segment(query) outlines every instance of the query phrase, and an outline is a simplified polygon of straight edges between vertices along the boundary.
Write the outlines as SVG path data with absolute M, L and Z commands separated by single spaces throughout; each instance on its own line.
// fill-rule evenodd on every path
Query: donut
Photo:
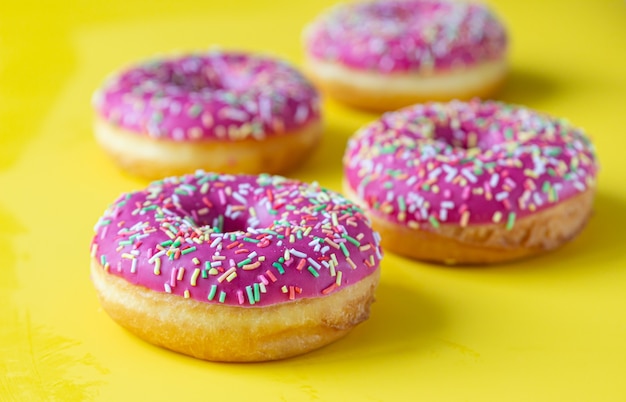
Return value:
M 385 114 L 378 120 L 363 127 L 350 139 L 344 157 L 344 194 L 364 208 L 383 239 L 382 248 L 411 258 L 447 264 L 483 264 L 503 262 L 539 254 L 559 247 L 574 237 L 583 229 L 591 214 L 596 184 L 598 165 L 593 145 L 583 131 L 567 122 L 520 106 L 491 101 L 471 100 L 420 104 Z
M 416 103 L 430 101 L 469 100 L 474 97 L 490 97 L 503 85 L 507 70 L 507 36 L 504 26 L 485 5 L 448 0 L 376 0 L 341 4 L 323 13 L 304 29 L 305 71 L 309 78 L 320 88 L 336 100 L 355 107 L 375 111 L 393 110 Z
M 322 123 L 318 92 L 299 72 L 285 62 L 265 56 L 232 51 L 227 52 L 213 51 L 152 59 L 113 74 L 95 93 L 92 101 L 95 111 L 95 137 L 104 150 L 124 169 L 132 174 L 150 179 L 193 173 L 197 168 L 225 173 L 284 173 L 300 164 L 317 144 L 321 134 Z
M 319 186 L 271 175 L 227 175 L 198 171 L 193 174 L 171 177 L 151 183 L 146 189 L 121 195 L 97 222 L 91 248 L 91 277 L 103 309 L 119 324 L 147 342 L 184 354 L 205 360 L 238 362 L 275 360 L 297 355 L 319 348 L 344 336 L 355 326 L 368 318 L 380 274 L 379 265 L 381 260 L 380 237 L 371 228 L 370 221 L 357 206 L 342 196 Z

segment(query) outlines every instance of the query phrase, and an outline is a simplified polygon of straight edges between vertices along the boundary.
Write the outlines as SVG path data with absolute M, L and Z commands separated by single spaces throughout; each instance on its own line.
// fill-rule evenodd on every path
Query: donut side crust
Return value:
M 379 268 L 364 279 L 341 290 L 324 297 L 305 299 L 264 307 L 242 307 L 206 303 L 134 285 L 121 278 L 106 272 L 97 260 L 91 259 L 91 277 L 103 309 L 121 326 L 148 342 L 174 351 L 205 360 L 231 362 L 250 362 L 282 359 L 305 353 L 326 345 L 344 336 L 354 327 L 368 318 L 380 275 Z
M 590 188 L 585 191 L 567 199 L 551 207 L 517 220 L 509 231 L 505 223 L 462 226 L 442 223 L 438 228 L 413 229 L 403 224 L 392 222 L 377 214 L 369 212 L 373 228 L 379 232 L 382 238 L 381 245 L 384 249 L 410 258 L 452 265 L 457 264 L 472 265 L 498 263 L 519 259 L 541 254 L 560 247 L 578 235 L 586 225 L 592 213 L 595 188 Z M 363 206 L 363 201 L 358 198 L 344 181 L 344 195 Z
M 309 156 L 320 140 L 323 126 L 321 119 L 314 120 L 296 130 L 258 140 L 251 138 L 240 140 L 200 140 L 176 141 L 163 138 L 150 137 L 145 133 L 135 133 L 112 124 L 97 115 L 94 125 L 95 136 L 98 143 L 122 169 L 134 175 L 149 179 L 157 179 L 169 176 L 175 176 L 191 173 L 198 169 L 230 174 L 240 173 L 255 174 L 265 173 L 278 174 L 285 173 L 297 167 Z
M 507 73 L 507 64 L 504 58 L 496 61 L 482 63 L 475 66 L 460 68 L 444 72 L 420 73 L 398 73 L 384 74 L 371 71 L 356 70 L 337 63 L 319 60 L 308 57 L 304 67 L 305 74 L 322 92 L 343 103 L 353 107 L 376 112 L 395 110 L 409 105 L 431 101 L 468 100 L 475 98 L 489 98 L 499 92 L 504 85 Z

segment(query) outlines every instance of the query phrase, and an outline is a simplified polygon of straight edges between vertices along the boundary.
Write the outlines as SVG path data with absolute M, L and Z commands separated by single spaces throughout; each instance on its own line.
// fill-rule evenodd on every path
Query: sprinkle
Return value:
M 222 291 L 220 291 L 219 300 L 220 303 L 224 303 L 226 298 L 226 292 Z
M 513 227 L 516 219 L 516 215 L 514 212 L 510 212 L 512 213 L 509 213 L 506 228 L 506 230 L 511 230 Z
M 255 303 L 254 295 L 252 287 L 249 285 L 245 287 L 245 288 L 248 299 L 248 301 L 250 305 L 254 305 Z
M 274 266 L 278 271 L 281 275 L 285 273 L 285 271 L 282 265 L 278 262 L 274 262 L 273 264 L 272 262 L 272 266 Z M 265 272 L 269 272 L 271 271 L 267 271 Z M 275 279 L 274 280 L 275 282 Z
M 344 243 L 340 243 L 339 245 L 344 255 L 344 256 L 349 257 L 350 255 L 350 254 L 346 247 Z
M 277 279 L 274 275 L 270 270 L 268 270 L 265 272 L 268 277 L 269 277 L 272 282 L 276 282 L 277 280 Z M 284 271 L 280 273 L 284 273 Z
M 190 282 L 192 286 L 196 286 L 197 283 L 197 279 L 200 274 L 200 270 L 201 271 L 199 268 L 196 268 L 193 273 L 191 278 Z
M 261 262 L 259 261 L 257 261 L 251 264 L 247 264 L 242 266 L 242 269 L 245 270 L 253 270 L 257 268 L 261 265 Z
M 335 290 L 338 286 L 336 283 L 333 283 L 327 287 L 326 288 L 322 290 L 322 294 L 326 295 L 330 293 Z
M 208 296 L 208 300 L 213 300 L 217 292 L 217 285 L 213 284 L 212 283 Z
M 297 257 L 301 258 L 305 258 L 308 256 L 305 253 L 298 251 L 292 248 L 292 249 L 289 250 L 290 254 L 291 254 Z
M 318 276 L 319 278 L 319 273 L 311 266 L 310 265 L 307 269 L 313 276 L 317 278 Z
M 181 252 L 184 256 L 185 255 L 192 252 L 196 251 L 196 248 L 197 247 L 193 246 L 182 250 Z
M 342 271 L 337 271 L 337 274 L 335 283 L 337 286 L 341 286 L 342 282 Z
M 153 271 L 154 275 L 160 275 L 161 273 L 161 269 L 160 271 L 161 265 L 161 260 L 158 256 L 154 261 L 154 269 Z
M 182 282 L 185 271 L 185 269 L 184 267 L 180 267 L 178 270 L 177 276 L 177 280 Z
M 220 283 L 227 279 L 231 274 L 236 273 L 236 268 L 234 267 L 232 267 L 226 271 L 216 279 Z

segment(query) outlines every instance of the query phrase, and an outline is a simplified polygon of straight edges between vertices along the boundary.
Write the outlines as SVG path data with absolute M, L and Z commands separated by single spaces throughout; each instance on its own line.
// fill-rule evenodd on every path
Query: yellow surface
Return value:
M 602 165 L 594 216 L 581 236 L 560 250 L 540 258 L 486 268 L 449 268 L 406 260 L 387 253 L 382 265 L 382 279 L 371 318 L 341 341 L 314 353 L 280 362 L 244 365 L 207 363 L 149 346 L 117 326 L 100 308 L 89 279 L 89 245 L 94 222 L 118 194 L 147 184 L 119 172 L 92 139 L 90 95 L 108 73 L 122 65 L 159 53 L 201 49 L 211 45 L 268 52 L 301 63 L 300 31 L 303 25 L 332 1 L 253 0 L 205 1 L 147 1 L 113 0 L 78 3 L 5 1 L 0 5 L 0 400 L 32 401 L 41 400 L 286 400 L 561 401 L 626 401 L 626 168 L 624 121 L 626 113 L 626 5 L 625 1 L 491 1 L 510 29 L 512 75 L 501 98 L 567 118 L 586 129 L 595 142 Z M 347 138 L 359 126 L 377 117 L 325 102 L 327 126 L 321 146 L 294 176 L 340 190 L 341 158 Z

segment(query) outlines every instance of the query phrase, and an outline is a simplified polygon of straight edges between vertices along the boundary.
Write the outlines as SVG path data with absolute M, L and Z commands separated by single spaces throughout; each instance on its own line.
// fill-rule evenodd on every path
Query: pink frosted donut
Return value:
M 220 175 L 199 171 L 192 175 L 173 177 L 152 183 L 147 189 L 123 195 L 113 203 L 96 225 L 92 246 L 91 276 L 103 307 L 114 320 L 148 342 L 202 359 L 222 361 L 258 361 L 284 358 L 306 352 L 327 344 L 348 333 L 350 329 L 367 318 L 379 277 L 380 250 L 378 237 L 359 208 L 338 194 L 322 188 L 277 176 Z
M 486 97 L 494 93 L 503 83 L 507 68 L 506 60 L 507 40 L 505 29 L 492 12 L 483 4 L 462 2 L 453 0 L 376 0 L 342 4 L 319 16 L 304 32 L 307 73 L 318 86 L 335 98 L 352 106 L 375 110 L 391 110 L 419 102 L 434 100 L 469 99 L 476 96 Z
M 303 161 L 317 143 L 321 133 L 321 120 L 318 93 L 303 76 L 284 62 L 264 56 L 233 52 L 210 52 L 151 60 L 124 70 L 112 76 L 94 95 L 93 104 L 96 111 L 95 132 L 98 142 L 121 166 L 131 173 L 150 178 L 156 178 L 193 172 L 198 168 L 227 173 L 272 173 L 285 172 Z
M 447 263 L 487 263 L 509 260 L 532 255 L 558 247 L 573 237 L 583 228 L 591 213 L 598 166 L 592 144 L 582 131 L 562 119 L 555 119 L 520 106 L 474 100 L 468 103 L 458 101 L 417 105 L 383 115 L 381 119 L 360 129 L 350 141 L 344 157 L 344 187 L 346 194 L 367 210 L 375 228 L 383 239 L 383 248 L 414 258 Z

